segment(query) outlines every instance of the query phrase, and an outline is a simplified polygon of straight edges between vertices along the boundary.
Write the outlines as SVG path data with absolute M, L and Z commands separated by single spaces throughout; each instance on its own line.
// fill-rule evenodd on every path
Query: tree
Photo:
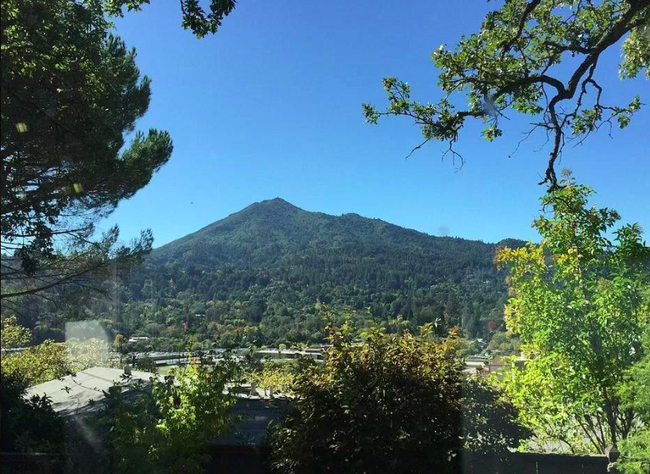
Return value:
M 46 340 L 41 344 L 31 347 L 26 351 L 15 354 L 3 354 L 1 360 L 1 373 L 11 378 L 19 380 L 29 386 L 38 384 L 62 377 L 69 374 L 67 359 L 66 346 L 62 343 L 56 343 L 50 340 Z
M 19 348 L 28 346 L 31 341 L 31 332 L 27 329 L 19 325 L 15 316 L 4 316 L 3 314 L 1 321 L 1 339 L 0 346 L 4 349 Z
M 313 365 L 295 377 L 293 406 L 283 421 L 271 434 L 273 465 L 278 472 L 294 473 L 311 472 L 452 472 L 463 447 L 479 451 L 499 452 L 518 445 L 529 433 L 516 423 L 517 413 L 513 406 L 502 400 L 499 392 L 480 381 L 464 375 L 462 362 L 453 349 L 455 340 L 448 344 L 435 342 L 432 337 L 432 325 L 425 326 L 417 337 L 406 330 L 402 335 L 385 333 L 375 327 L 362 334 L 362 344 L 354 344 L 355 334 L 347 323 L 330 335 L 332 346 L 327 352 L 324 366 Z
M 364 114 L 369 123 L 376 123 L 381 116 L 407 116 L 420 127 L 425 140 L 413 152 L 431 140 L 441 140 L 449 143 L 448 152 L 463 162 L 462 157 L 452 148 L 468 118 L 481 119 L 486 124 L 481 134 L 489 141 L 502 135 L 501 120 L 510 109 L 533 117 L 529 134 L 538 129 L 543 130 L 552 144 L 544 179 L 540 184 L 548 184 L 551 190 L 557 187 L 555 164 L 567 140 L 583 141 L 592 132 L 615 122 L 622 128 L 628 124 L 633 113 L 641 107 L 640 97 L 636 97 L 628 105 L 606 105 L 601 102 L 603 89 L 596 79 L 600 56 L 622 40 L 623 55 L 619 71 L 621 78 L 633 78 L 643 70 L 650 78 L 650 4 L 645 0 L 604 0 L 598 1 L 570 0 L 559 2 L 552 0 L 508 0 L 498 9 L 487 14 L 479 32 L 463 37 L 452 52 L 442 45 L 432 54 L 433 63 L 440 70 L 438 85 L 446 96 L 436 104 L 421 103 L 411 99 L 411 90 L 408 84 L 393 77 L 385 78 L 383 84 L 388 97 L 388 106 L 383 113 L 371 105 L 363 104 Z M 462 93 L 467 99 L 467 106 L 459 107 L 453 103 L 452 95 Z
M 236 0 L 210 0 L 209 9 L 209 13 L 205 12 L 198 0 L 179 0 L 183 17 L 182 24 L 183 28 L 189 29 L 199 38 L 216 33 L 222 22 L 223 18 L 229 15 L 234 9 L 236 4 Z M 104 0 L 104 8 L 109 15 L 116 16 L 122 16 L 125 9 L 128 11 L 137 11 L 141 10 L 143 4 L 148 4 L 150 0 Z
M 505 332 L 496 332 L 492 337 L 488 345 L 488 349 L 493 352 L 506 355 L 518 355 L 520 352 L 520 341 L 515 337 Z
M 619 216 L 614 210 L 587 205 L 593 190 L 567 177 L 560 188 L 544 196 L 542 202 L 546 212 L 534 224 L 543 239 L 539 245 L 531 243 L 520 249 L 503 248 L 497 253 L 496 264 L 508 267 L 511 296 L 505 310 L 506 326 L 521 338 L 523 350 L 530 359 L 523 369 L 509 371 L 505 385 L 527 424 L 535 429 L 539 446 L 548 440 L 574 451 L 591 451 L 602 452 L 633 434 L 641 422 L 640 411 L 630 404 L 623 403 L 619 392 L 627 382 L 626 370 L 642 358 L 646 349 L 642 343 L 642 328 L 648 324 L 649 302 L 645 292 L 650 279 L 650 248 L 643 242 L 640 228 L 636 223 L 612 230 Z
M 625 383 L 620 388 L 619 393 L 623 407 L 631 409 L 639 414 L 642 425 L 626 439 L 622 441 L 620 449 L 621 453 L 620 470 L 626 474 L 643 474 L 650 471 L 650 392 L 648 388 L 650 384 L 650 325 L 646 325 L 643 342 L 644 352 L 644 357 L 627 370 Z
M 27 385 L 20 379 L 2 373 L 0 377 L 1 443 L 2 452 L 41 452 L 60 453 L 64 451 L 64 427 L 63 422 L 52 408 L 51 402 L 48 398 L 35 395 L 28 399 L 25 398 Z
M 234 403 L 234 397 L 226 392 L 227 384 L 235 382 L 239 376 L 239 366 L 233 360 L 223 360 L 211 365 L 207 359 L 178 369 L 161 380 L 152 378 L 151 387 L 132 387 L 131 392 L 136 394 L 126 396 L 119 387 L 114 387 L 105 398 L 99 424 L 100 431 L 106 434 L 107 438 L 104 444 L 109 450 L 111 472 L 164 473 L 185 473 L 202 472 L 201 464 L 205 457 L 204 448 L 208 439 L 224 434 L 229 430 L 231 421 L 230 409 Z
M 41 383 L 81 371 L 91 367 L 100 366 L 108 367 L 110 363 L 109 350 L 108 344 L 101 340 L 92 338 L 82 341 L 75 339 L 70 340 L 65 343 L 57 343 L 51 340 L 46 340 L 40 344 L 28 347 L 32 337 L 31 331 L 17 324 L 15 317 L 2 317 L 2 345 L 3 349 L 15 347 L 25 348 L 25 350 L 15 353 L 3 352 L 1 359 L 1 374 L 28 386 Z
M 153 175 L 171 156 L 172 144 L 169 134 L 155 129 L 134 134 L 129 145 L 125 144 L 126 136 L 134 131 L 136 120 L 145 114 L 150 100 L 150 79 L 142 77 L 135 63 L 136 52 L 110 33 L 111 24 L 105 19 L 101 0 L 79 3 L 73 0 L 25 1 L 9 0 L 1 4 L 2 34 L 1 72 L 2 84 L 1 153 L 2 159 L 1 216 L 3 300 L 45 291 L 58 286 L 74 283 L 86 284 L 88 278 L 110 265 L 116 270 L 129 267 L 151 249 L 152 237 L 148 230 L 130 247 L 118 244 L 118 228 L 113 226 L 99 241 L 92 240 L 96 221 L 112 212 L 120 201 L 131 197 L 148 183 Z
M 296 375 L 301 369 L 304 363 L 294 364 L 290 362 L 280 362 L 267 361 L 263 365 L 248 373 L 248 379 L 253 384 L 271 395 L 275 392 L 287 395 L 291 395 Z

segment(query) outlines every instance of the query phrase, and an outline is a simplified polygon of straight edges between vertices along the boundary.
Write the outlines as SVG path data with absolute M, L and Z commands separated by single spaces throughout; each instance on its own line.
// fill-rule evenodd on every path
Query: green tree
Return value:
M 641 422 L 640 411 L 632 405 L 621 402 L 620 390 L 629 381 L 625 371 L 642 358 L 646 349 L 642 343 L 642 328 L 648 324 L 648 299 L 644 291 L 650 279 L 650 248 L 643 243 L 640 226 L 633 224 L 612 230 L 620 216 L 613 210 L 588 205 L 593 190 L 568 178 L 562 182 L 563 187 L 544 196 L 542 202 L 546 212 L 533 224 L 542 236 L 540 245 L 531 243 L 520 249 L 503 248 L 497 253 L 496 264 L 508 267 L 511 296 L 505 311 L 506 324 L 522 341 L 522 347 L 530 359 L 522 370 L 510 370 L 505 386 L 528 424 L 536 430 L 538 446 L 546 441 L 561 442 L 572 451 L 602 451 L 633 434 Z
M 293 390 L 295 397 L 292 408 L 282 423 L 271 434 L 274 467 L 278 472 L 293 473 L 342 472 L 452 472 L 463 448 L 494 452 L 517 446 L 529 433 L 517 424 L 517 411 L 500 397 L 499 392 L 480 381 L 464 375 L 462 362 L 454 350 L 455 341 L 440 344 L 432 339 L 432 325 L 425 326 L 419 336 L 406 331 L 402 334 L 387 334 L 375 327 L 362 334 L 362 344 L 354 344 L 355 334 L 347 323 L 330 335 L 332 346 L 327 352 L 324 366 L 312 365 L 297 376 Z
M 65 376 L 70 372 L 67 361 L 67 354 L 65 344 L 46 340 L 41 344 L 34 346 L 23 352 L 16 354 L 3 354 L 1 360 L 1 373 L 12 378 L 20 380 L 28 386 L 34 385 Z
M 115 337 L 113 344 L 113 347 L 117 352 L 122 353 L 125 351 L 128 341 L 123 334 L 117 334 Z
M 136 53 L 110 32 L 111 24 L 105 19 L 101 0 L 56 0 L 45 2 L 33 0 L 2 2 L 1 99 L 2 212 L 1 216 L 3 300 L 46 290 L 59 285 L 80 282 L 112 263 L 115 269 L 129 266 L 151 248 L 152 236 L 148 230 L 131 246 L 118 245 L 118 228 L 113 226 L 100 240 L 92 240 L 96 221 L 112 212 L 120 201 L 131 197 L 149 182 L 154 172 L 167 162 L 172 152 L 172 143 L 168 133 L 153 129 L 135 133 L 127 146 L 126 139 L 135 129 L 135 121 L 146 113 L 150 98 L 150 79 L 141 75 L 135 63 Z
M 64 449 L 63 440 L 64 430 L 63 422 L 54 411 L 48 398 L 39 396 L 34 396 L 29 399 L 24 398 L 27 386 L 22 379 L 8 375 L 3 372 L 0 376 L 0 415 L 1 427 L 0 444 L 3 452 L 40 452 L 61 453 Z
M 91 367 L 100 366 L 108 367 L 110 365 L 109 348 L 107 342 L 92 338 L 84 341 L 73 339 L 64 343 L 58 343 L 51 340 L 46 340 L 40 344 L 28 347 L 26 350 L 16 353 L 3 352 L 1 359 L 1 373 L 28 386 L 34 385 L 81 371 Z M 27 347 L 32 337 L 31 331 L 17 324 L 15 317 L 2 317 L 2 348 Z
M 191 30 L 197 37 L 201 38 L 207 35 L 216 33 L 221 25 L 223 18 L 229 15 L 234 9 L 236 4 L 236 0 L 210 0 L 208 13 L 201 6 L 199 0 L 179 0 L 182 13 L 182 24 L 183 28 Z M 104 0 L 104 7 L 106 12 L 112 16 L 123 16 L 124 10 L 131 11 L 140 11 L 143 5 L 151 2 L 148 0 Z
M 627 370 L 625 383 L 620 387 L 619 394 L 624 408 L 628 408 L 638 413 L 642 425 L 626 439 L 622 441 L 620 448 L 621 453 L 620 468 L 625 474 L 643 474 L 650 471 L 650 349 L 650 325 L 646 325 L 643 343 L 644 351 L 644 357 Z
M 107 344 L 103 341 L 96 339 L 90 339 L 85 341 L 69 341 L 65 343 L 58 343 L 51 340 L 47 340 L 40 344 L 31 347 L 26 351 L 15 354 L 2 354 L 2 373 L 24 381 L 29 386 L 38 384 L 84 370 L 95 366 L 107 367 L 111 365 Z
M 289 361 L 285 362 L 277 362 L 267 361 L 257 370 L 251 371 L 248 375 L 249 380 L 266 393 L 278 392 L 284 395 L 291 395 L 296 376 L 299 370 L 297 366 Z
M 65 342 L 67 365 L 68 371 L 75 373 L 93 367 L 109 367 L 111 364 L 109 349 L 109 344 L 102 340 L 95 338 L 91 338 L 86 340 L 71 339 Z
M 234 403 L 234 397 L 226 393 L 226 386 L 239 378 L 239 366 L 232 361 L 227 360 L 211 365 L 205 360 L 200 363 L 195 363 L 183 368 L 178 368 L 170 375 L 161 380 L 153 379 L 151 388 L 142 387 L 135 388 L 137 395 L 126 398 L 119 387 L 111 390 L 103 403 L 104 409 L 100 424 L 106 433 L 112 472 L 155 473 L 185 473 L 202 472 L 201 465 L 205 458 L 204 449 L 208 439 L 225 433 L 230 429 L 231 415 L 230 409 Z
M 1 340 L 0 344 L 3 350 L 4 349 L 25 347 L 29 345 L 31 340 L 31 332 L 27 329 L 19 325 L 15 316 L 3 316 L 1 318 Z
M 409 84 L 392 77 L 385 78 L 383 84 L 388 97 L 388 107 L 382 112 L 372 105 L 363 104 L 364 114 L 369 123 L 376 123 L 381 116 L 407 116 L 420 126 L 425 140 L 414 151 L 431 140 L 446 141 L 454 158 L 463 158 L 452 148 L 468 118 L 480 119 L 485 125 L 481 134 L 489 141 L 502 135 L 501 121 L 510 110 L 531 116 L 532 132 L 539 129 L 548 135 L 551 148 L 544 180 L 553 190 L 557 185 L 555 163 L 568 139 L 581 141 L 604 124 L 616 123 L 622 128 L 628 124 L 632 115 L 641 105 L 639 96 L 625 105 L 608 105 L 601 102 L 603 89 L 597 81 L 598 61 L 604 53 L 622 41 L 623 54 L 619 69 L 621 78 L 634 78 L 642 69 L 650 78 L 650 4 L 645 0 L 604 0 L 598 1 L 570 0 L 559 2 L 552 0 L 507 0 L 500 8 L 487 14 L 479 32 L 463 37 L 452 52 L 442 44 L 431 56 L 439 72 L 439 86 L 445 96 L 435 104 L 413 101 Z M 466 97 L 466 105 L 455 104 L 452 96 L 460 93 Z
M 488 345 L 488 349 L 499 354 L 508 355 L 518 355 L 520 352 L 521 345 L 519 340 L 511 334 L 504 332 L 496 332 L 491 339 Z

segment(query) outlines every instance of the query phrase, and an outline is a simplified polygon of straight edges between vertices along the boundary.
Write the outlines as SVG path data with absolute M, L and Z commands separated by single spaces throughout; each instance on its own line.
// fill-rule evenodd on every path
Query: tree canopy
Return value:
M 76 303 L 58 308 L 44 300 L 21 306 L 19 320 L 24 326 L 57 328 L 56 318 L 76 320 L 90 318 L 112 319 L 115 328 L 128 337 L 135 335 L 150 336 L 156 350 L 171 349 L 183 341 L 183 347 L 212 342 L 221 347 L 238 347 L 252 343 L 263 345 L 322 342 L 324 337 L 321 315 L 315 305 L 319 301 L 344 312 L 351 307 L 359 327 L 388 321 L 400 316 L 414 328 L 431 321 L 441 336 L 451 327 L 461 327 L 467 337 L 488 337 L 491 332 L 503 326 L 503 306 L 507 298 L 504 272 L 498 272 L 492 261 L 498 245 L 447 237 L 436 237 L 357 215 L 334 216 L 301 210 L 287 203 L 275 200 L 255 204 L 207 227 L 152 251 L 145 264 L 130 273 L 128 279 L 112 288 L 110 297 L 94 294 L 84 306 Z M 56 336 L 35 330 L 37 341 Z M 521 241 L 509 240 L 509 246 L 523 245 Z
M 223 19 L 231 13 L 234 9 L 236 4 L 236 0 L 210 0 L 207 13 L 199 0 L 179 0 L 182 14 L 182 25 L 184 29 L 189 29 L 199 38 L 216 33 L 222 23 Z M 104 9 L 109 15 L 116 16 L 122 16 L 124 11 L 139 11 L 144 4 L 149 4 L 151 0 L 104 0 Z
M 15 348 L 24 349 L 15 353 L 3 350 L 1 358 L 1 375 L 29 386 L 45 382 L 97 366 L 107 367 L 111 364 L 108 344 L 101 340 L 94 338 L 83 340 L 72 338 L 64 343 L 58 343 L 52 340 L 45 340 L 41 344 L 31 345 L 32 332 L 18 324 L 15 317 L 2 317 L 2 349 Z
M 650 249 L 643 241 L 640 227 L 636 224 L 613 228 L 620 215 L 613 210 L 589 205 L 592 190 L 567 177 L 559 189 L 541 198 L 546 212 L 534 224 L 542 237 L 541 245 L 531 244 L 519 249 L 503 248 L 497 255 L 497 263 L 508 267 L 511 296 L 505 311 L 506 324 L 522 341 L 524 350 L 530 359 L 524 369 L 509 371 L 506 388 L 530 425 L 535 428 L 539 443 L 546 441 L 561 442 L 572 451 L 594 451 L 603 453 L 606 449 L 633 434 L 643 423 L 641 410 L 632 403 L 625 403 L 619 394 L 631 379 L 627 371 L 642 359 L 648 347 L 642 343 L 643 328 L 648 325 L 649 304 L 647 290 L 650 279 Z
M 602 100 L 603 87 L 599 84 L 596 73 L 603 53 L 621 42 L 623 53 L 619 71 L 621 78 L 633 78 L 643 71 L 650 78 L 650 3 L 645 0 L 506 0 L 500 8 L 487 14 L 479 32 L 462 38 L 452 51 L 442 44 L 431 56 L 439 71 L 438 84 L 445 96 L 435 104 L 418 102 L 412 99 L 410 84 L 393 77 L 383 79 L 389 103 L 385 111 L 364 103 L 364 114 L 369 123 L 375 123 L 383 116 L 407 116 L 420 127 L 425 140 L 413 150 L 432 140 L 447 141 L 453 158 L 463 158 L 452 148 L 469 117 L 479 119 L 486 124 L 481 134 L 490 141 L 503 134 L 501 123 L 510 109 L 531 116 L 531 133 L 538 129 L 546 133 L 551 148 L 543 181 L 553 190 L 558 185 L 555 164 L 568 140 L 583 141 L 592 132 L 604 125 L 625 127 L 642 104 L 637 96 L 628 104 L 605 104 Z M 466 104 L 458 105 L 452 96 L 459 93 L 466 98 Z
M 101 447 L 96 451 L 86 448 L 95 458 L 90 464 L 85 460 L 85 465 L 96 467 L 101 472 L 132 473 L 198 473 L 205 472 L 202 465 L 208 457 L 204 449 L 209 439 L 228 433 L 232 428 L 233 416 L 231 410 L 236 398 L 228 392 L 228 385 L 238 383 L 240 375 L 239 364 L 229 359 L 221 360 L 216 363 L 212 360 L 204 359 L 183 367 L 176 367 L 171 374 L 161 378 L 152 378 L 149 384 L 131 383 L 129 392 L 124 392 L 119 384 L 111 388 L 100 404 L 100 410 L 94 422 L 95 433 L 102 441 Z
M 344 472 L 454 472 L 464 448 L 479 451 L 502 452 L 517 445 L 530 434 L 517 423 L 517 409 L 501 398 L 500 393 L 483 382 L 463 374 L 463 362 L 457 357 L 454 338 L 442 343 L 432 338 L 432 325 L 425 325 L 419 334 L 388 334 L 375 327 L 361 334 L 361 343 L 354 343 L 356 333 L 347 322 L 338 329 L 333 327 L 330 338 L 332 346 L 327 352 L 324 366 L 312 365 L 296 376 L 293 389 L 294 401 L 287 416 L 271 435 L 273 465 L 278 472 L 293 473 Z
M 141 76 L 135 61 L 136 53 L 111 33 L 111 24 L 105 19 L 102 1 L 55 0 L 46 2 L 9 0 L 2 3 L 1 98 L 2 213 L 1 218 L 3 299 L 41 291 L 61 284 L 81 280 L 110 261 L 127 265 L 151 248 L 152 236 L 147 231 L 130 247 L 118 245 L 118 230 L 114 226 L 98 241 L 93 239 L 96 220 L 109 214 L 120 201 L 131 197 L 148 183 L 155 172 L 166 163 L 172 153 L 172 142 L 168 132 L 151 129 L 146 133 L 135 131 L 135 122 L 147 112 L 151 93 L 149 78 Z

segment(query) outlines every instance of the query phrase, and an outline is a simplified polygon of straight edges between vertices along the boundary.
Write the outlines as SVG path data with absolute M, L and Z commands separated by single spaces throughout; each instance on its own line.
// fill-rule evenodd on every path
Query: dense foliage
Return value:
M 291 363 L 294 361 L 279 362 L 268 361 L 262 364 L 254 370 L 249 371 L 246 376 L 251 385 L 263 390 L 266 396 L 273 397 L 275 393 L 281 396 L 293 396 L 293 389 L 297 376 L 304 367 L 302 359 L 299 364 Z
M 34 385 L 75 373 L 94 366 L 102 366 L 106 367 L 110 365 L 109 347 L 106 342 L 96 339 L 83 340 L 72 339 L 63 344 L 50 340 L 46 340 L 39 344 L 27 347 L 31 337 L 31 331 L 17 324 L 15 317 L 2 317 L 2 340 L 1 373 L 28 386 Z M 19 352 L 6 352 L 6 348 L 20 347 L 25 349 Z
M 2 183 L 1 191 L 2 281 L 3 307 L 16 304 L 15 298 L 72 283 L 86 283 L 89 276 L 98 273 L 109 262 L 120 268 L 135 263 L 152 245 L 151 232 L 146 232 L 130 246 L 118 244 L 118 227 L 111 228 L 98 240 L 94 238 L 95 222 L 110 213 L 120 201 L 131 197 L 148 183 L 153 175 L 171 157 L 172 145 L 169 133 L 153 129 L 133 134 L 128 145 L 127 136 L 135 131 L 135 123 L 148 109 L 151 91 L 149 78 L 141 76 L 135 62 L 136 53 L 111 33 L 111 24 L 105 19 L 101 1 L 54 0 L 50 1 L 8 0 L 2 3 L 1 95 L 2 107 L 1 131 Z
M 26 328 L 18 324 L 15 316 L 4 316 L 3 314 L 1 322 L 1 345 L 2 349 L 9 349 L 25 347 L 29 345 L 31 341 L 31 332 Z
M 132 387 L 129 392 L 123 393 L 119 387 L 110 391 L 103 403 L 103 410 L 96 425 L 97 431 L 105 436 L 102 447 L 106 460 L 107 472 L 126 473 L 189 473 L 202 472 L 202 464 L 205 460 L 204 448 L 208 439 L 224 434 L 230 429 L 231 417 L 230 409 L 234 402 L 234 397 L 225 392 L 227 384 L 238 381 L 239 366 L 232 361 L 222 360 L 214 365 L 205 360 L 175 370 L 163 379 L 153 379 L 150 386 Z
M 598 81 L 599 59 L 608 50 L 622 42 L 621 78 L 633 78 L 643 71 L 650 78 L 650 3 L 646 0 L 602 0 L 596 1 L 574 0 L 507 0 L 497 9 L 487 14 L 478 32 L 462 38 L 452 51 L 442 44 L 431 56 L 439 72 L 439 86 L 445 96 L 435 104 L 412 101 L 410 85 L 393 77 L 384 78 L 384 86 L 390 103 L 384 113 L 365 103 L 364 113 L 368 122 L 375 123 L 382 116 L 407 116 L 421 128 L 425 140 L 418 148 L 431 140 L 447 141 L 454 158 L 463 158 L 452 149 L 468 118 L 480 119 L 485 125 L 482 134 L 489 142 L 503 134 L 502 121 L 511 110 L 531 116 L 531 133 L 538 129 L 548 137 L 551 148 L 544 180 L 553 190 L 557 185 L 555 164 L 566 142 L 572 140 L 579 142 L 604 125 L 625 127 L 641 105 L 639 97 L 631 97 L 628 104 L 612 105 L 601 102 L 603 89 Z M 454 96 L 460 93 L 466 98 L 465 104 L 457 104 Z
M 520 339 L 511 333 L 507 332 L 495 332 L 492 336 L 487 347 L 491 354 L 508 355 L 519 355 L 521 351 L 521 343 Z
M 52 408 L 50 400 L 46 397 L 34 396 L 28 400 L 24 397 L 27 387 L 24 381 L 3 372 L 0 376 L 0 394 L 1 446 L 2 452 L 42 452 L 61 453 L 63 449 L 63 423 Z
M 517 410 L 503 399 L 498 392 L 484 383 L 463 374 L 463 364 L 455 352 L 453 340 L 441 343 L 432 339 L 431 324 L 422 328 L 420 335 L 416 336 L 407 331 L 402 334 L 388 334 L 374 327 L 361 334 L 362 343 L 354 343 L 355 333 L 345 324 L 332 332 L 324 366 L 314 365 L 297 376 L 293 389 L 295 399 L 283 422 L 272 432 L 273 464 L 277 472 L 292 473 L 345 472 L 454 472 L 460 461 L 462 449 L 497 452 L 516 446 L 530 433 L 517 424 Z
M 179 0 L 182 14 L 182 24 L 183 28 L 191 30 L 199 39 L 209 34 L 213 34 L 217 32 L 224 18 L 230 14 L 234 9 L 236 4 L 236 0 L 210 0 L 207 13 L 202 6 L 200 0 Z M 124 11 L 137 11 L 141 9 L 142 5 L 150 3 L 150 0 L 103 0 L 104 8 L 109 15 L 116 16 L 122 16 Z
M 642 382 L 643 378 L 629 377 L 628 370 L 644 357 L 647 349 L 642 340 L 643 330 L 649 323 L 650 307 L 646 292 L 650 281 L 650 249 L 642 239 L 641 229 L 635 224 L 612 230 L 619 217 L 615 211 L 588 205 L 592 190 L 568 178 L 559 189 L 541 198 L 546 212 L 534 224 L 542 236 L 541 245 L 530 244 L 520 249 L 503 248 L 498 254 L 497 263 L 509 266 L 509 283 L 512 296 L 506 308 L 506 323 L 519 336 L 530 359 L 523 370 L 513 370 L 508 374 L 506 386 L 527 422 L 536 430 L 538 445 L 550 440 L 556 450 L 559 445 L 574 451 L 592 451 L 601 452 L 627 438 L 643 425 L 642 410 L 633 403 L 624 403 L 620 394 L 626 384 Z
M 127 336 L 141 335 L 159 339 L 150 346 L 155 349 L 205 349 L 215 345 L 229 347 L 254 343 L 258 345 L 303 342 L 322 342 L 325 335 L 318 302 L 337 308 L 350 308 L 356 312 L 357 324 L 389 323 L 398 316 L 413 327 L 432 322 L 440 335 L 452 327 L 462 327 L 467 337 L 484 337 L 503 326 L 502 309 L 506 299 L 504 276 L 494 268 L 493 259 L 497 246 L 463 239 L 431 236 L 353 214 L 334 216 L 303 211 L 280 199 L 255 204 L 205 228 L 155 250 L 141 269 L 134 271 L 125 283 L 107 288 L 110 297 L 96 299 L 54 314 L 47 304 L 25 303 L 20 316 L 31 327 L 40 326 L 43 320 L 55 321 L 62 316 L 70 320 L 103 319 L 110 330 Z
M 623 408 L 636 412 L 640 420 L 640 425 L 624 440 L 620 444 L 621 457 L 620 468 L 626 474 L 644 474 L 650 471 L 650 345 L 650 324 L 646 324 L 643 342 L 644 356 L 632 366 L 626 370 L 625 381 L 619 388 L 619 394 Z
M 48 398 L 36 396 L 25 398 L 26 383 L 23 378 L 17 378 L 4 372 L 0 375 L 1 388 L 2 452 L 49 453 L 62 456 L 54 459 L 57 469 L 64 472 L 129 473 L 199 473 L 206 458 L 204 448 L 208 439 L 228 432 L 232 419 L 231 407 L 235 399 L 226 393 L 226 384 L 237 383 L 241 368 L 231 360 L 221 360 L 217 365 L 203 359 L 183 368 L 177 368 L 168 376 L 146 382 L 136 382 L 126 376 L 106 393 L 97 410 L 85 412 L 65 421 L 55 413 Z M 129 385 L 128 391 L 123 390 L 125 385 Z

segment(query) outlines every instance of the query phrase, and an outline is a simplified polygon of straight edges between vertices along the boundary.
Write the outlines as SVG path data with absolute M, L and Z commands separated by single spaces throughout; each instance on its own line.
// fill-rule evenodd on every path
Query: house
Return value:
M 254 353 L 255 357 L 262 359 L 268 360 L 291 359 L 297 359 L 301 357 L 310 358 L 314 360 L 323 360 L 323 351 L 317 348 L 309 348 L 304 350 L 290 349 L 279 349 L 271 348 L 269 349 L 263 349 L 259 350 Z
M 278 422 L 289 400 L 267 397 L 263 391 L 250 386 L 230 387 L 229 390 L 238 397 L 231 413 L 233 428 L 229 434 L 210 440 L 205 448 L 210 457 L 206 467 L 208 472 L 235 472 L 243 474 L 256 474 L 269 473 L 268 460 L 270 449 L 265 443 L 265 438 L 269 424 Z M 108 389 L 116 384 L 121 385 L 126 392 L 135 381 L 147 382 L 158 376 L 150 372 L 132 371 L 128 377 L 122 369 L 94 367 L 78 373 L 74 376 L 68 376 L 31 387 L 26 394 L 28 398 L 34 395 L 47 396 L 51 399 L 55 411 L 70 421 L 86 434 L 92 434 L 84 420 L 87 415 L 93 416 L 93 410 L 100 405 L 95 403 L 101 400 Z M 12 472 L 23 472 L 20 468 L 27 465 L 40 466 L 28 472 L 41 472 L 41 465 L 33 459 L 34 456 L 20 454 L 20 459 L 10 460 L 3 452 L 3 463 L 10 462 L 19 467 Z M 65 454 L 56 459 L 60 466 L 65 462 Z
M 30 387 L 27 391 L 25 397 L 30 398 L 35 395 L 41 396 L 45 395 L 51 399 L 54 411 L 65 417 L 70 417 L 88 412 L 94 407 L 93 403 L 102 400 L 105 392 L 115 385 L 121 385 L 123 390 L 127 391 L 131 385 L 137 381 L 148 382 L 153 378 L 158 376 L 152 373 L 132 370 L 128 376 L 124 370 L 115 368 L 94 367 L 79 372 L 74 375 L 70 375 Z

